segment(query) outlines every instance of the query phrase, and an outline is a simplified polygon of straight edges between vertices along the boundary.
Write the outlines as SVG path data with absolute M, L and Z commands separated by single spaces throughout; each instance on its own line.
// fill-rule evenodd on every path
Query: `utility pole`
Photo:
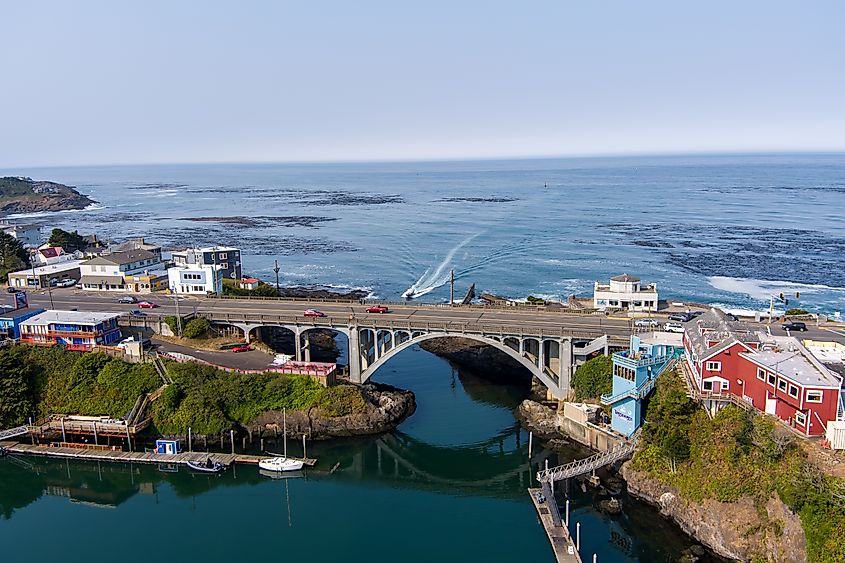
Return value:
M 180 312 L 179 307 L 179 302 L 177 289 L 177 285 L 174 285 L 173 288 L 175 305 L 176 309 L 177 329 L 177 336 L 181 338 L 182 334 L 182 325 Z
M 454 305 L 454 285 L 455 279 L 454 274 L 454 270 L 450 270 L 450 305 Z
M 279 290 L 279 273 L 280 269 L 278 264 L 278 260 L 274 260 L 274 266 L 273 271 L 275 272 L 276 282 L 276 288 L 278 292 Z

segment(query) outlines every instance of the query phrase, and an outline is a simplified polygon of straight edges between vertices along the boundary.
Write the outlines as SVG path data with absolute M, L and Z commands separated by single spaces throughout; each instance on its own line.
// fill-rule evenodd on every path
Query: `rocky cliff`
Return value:
M 626 462 L 621 469 L 630 494 L 657 507 L 661 514 L 677 523 L 682 530 L 722 557 L 739 561 L 768 561 L 782 563 L 801 563 L 806 561 L 806 543 L 800 520 L 776 497 L 771 498 L 762 506 L 756 506 L 752 498 L 744 498 L 737 502 L 725 503 L 712 500 L 696 503 L 686 501 L 679 496 L 677 490 L 661 483 L 644 472 L 635 470 L 630 462 Z

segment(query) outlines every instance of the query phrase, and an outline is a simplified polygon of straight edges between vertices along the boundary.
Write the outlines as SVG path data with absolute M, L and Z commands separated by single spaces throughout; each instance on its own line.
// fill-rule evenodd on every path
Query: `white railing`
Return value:
M 28 430 L 28 426 L 21 426 L 14 428 L 0 431 L 0 441 L 9 439 L 26 434 Z
M 546 470 L 539 471 L 537 474 L 537 480 L 542 483 L 555 481 L 569 478 L 594 471 L 594 470 L 627 457 L 632 454 L 635 448 L 638 435 L 635 435 L 635 438 L 630 441 L 621 444 L 607 451 Z

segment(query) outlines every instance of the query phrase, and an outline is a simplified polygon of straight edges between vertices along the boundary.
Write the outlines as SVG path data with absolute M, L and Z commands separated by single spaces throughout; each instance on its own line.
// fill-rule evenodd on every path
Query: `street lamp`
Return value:
M 37 249 L 33 249 L 31 253 L 31 263 L 33 278 L 34 283 L 37 288 L 42 288 L 41 285 L 40 278 L 36 276 L 35 265 L 35 257 L 37 254 Z M 47 286 L 51 309 L 55 310 L 50 283 L 49 280 Z
M 176 311 L 177 329 L 177 336 L 181 338 L 182 334 L 182 328 L 181 317 L 179 307 L 179 302 L 176 288 L 178 284 L 171 285 L 171 290 L 173 293 Z
M 274 260 L 274 266 L 273 270 L 275 273 L 276 281 L 276 285 L 277 293 L 279 290 L 279 274 L 280 268 L 278 264 L 278 260 Z

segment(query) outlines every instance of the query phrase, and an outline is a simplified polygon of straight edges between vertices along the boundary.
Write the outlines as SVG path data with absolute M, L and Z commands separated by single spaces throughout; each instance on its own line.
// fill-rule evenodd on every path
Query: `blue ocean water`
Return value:
M 516 298 L 532 295 L 563 299 L 573 294 L 590 295 L 593 282 L 625 271 L 657 283 L 663 297 L 723 305 L 732 309 L 767 310 L 769 295 L 784 292 L 798 305 L 827 314 L 845 309 L 845 224 L 841 217 L 845 196 L 845 154 L 552 159 L 497 161 L 345 164 L 239 164 L 85 167 L 6 170 L 2 173 L 70 183 L 99 203 L 85 211 L 44 214 L 25 218 L 118 240 L 141 235 L 172 247 L 194 244 L 230 244 L 243 248 L 246 270 L 270 281 L 274 259 L 279 259 L 284 284 L 317 284 L 367 288 L 377 297 L 394 300 L 410 288 L 432 301 L 448 299 L 448 271 L 455 269 L 460 291 L 474 281 L 481 290 Z

